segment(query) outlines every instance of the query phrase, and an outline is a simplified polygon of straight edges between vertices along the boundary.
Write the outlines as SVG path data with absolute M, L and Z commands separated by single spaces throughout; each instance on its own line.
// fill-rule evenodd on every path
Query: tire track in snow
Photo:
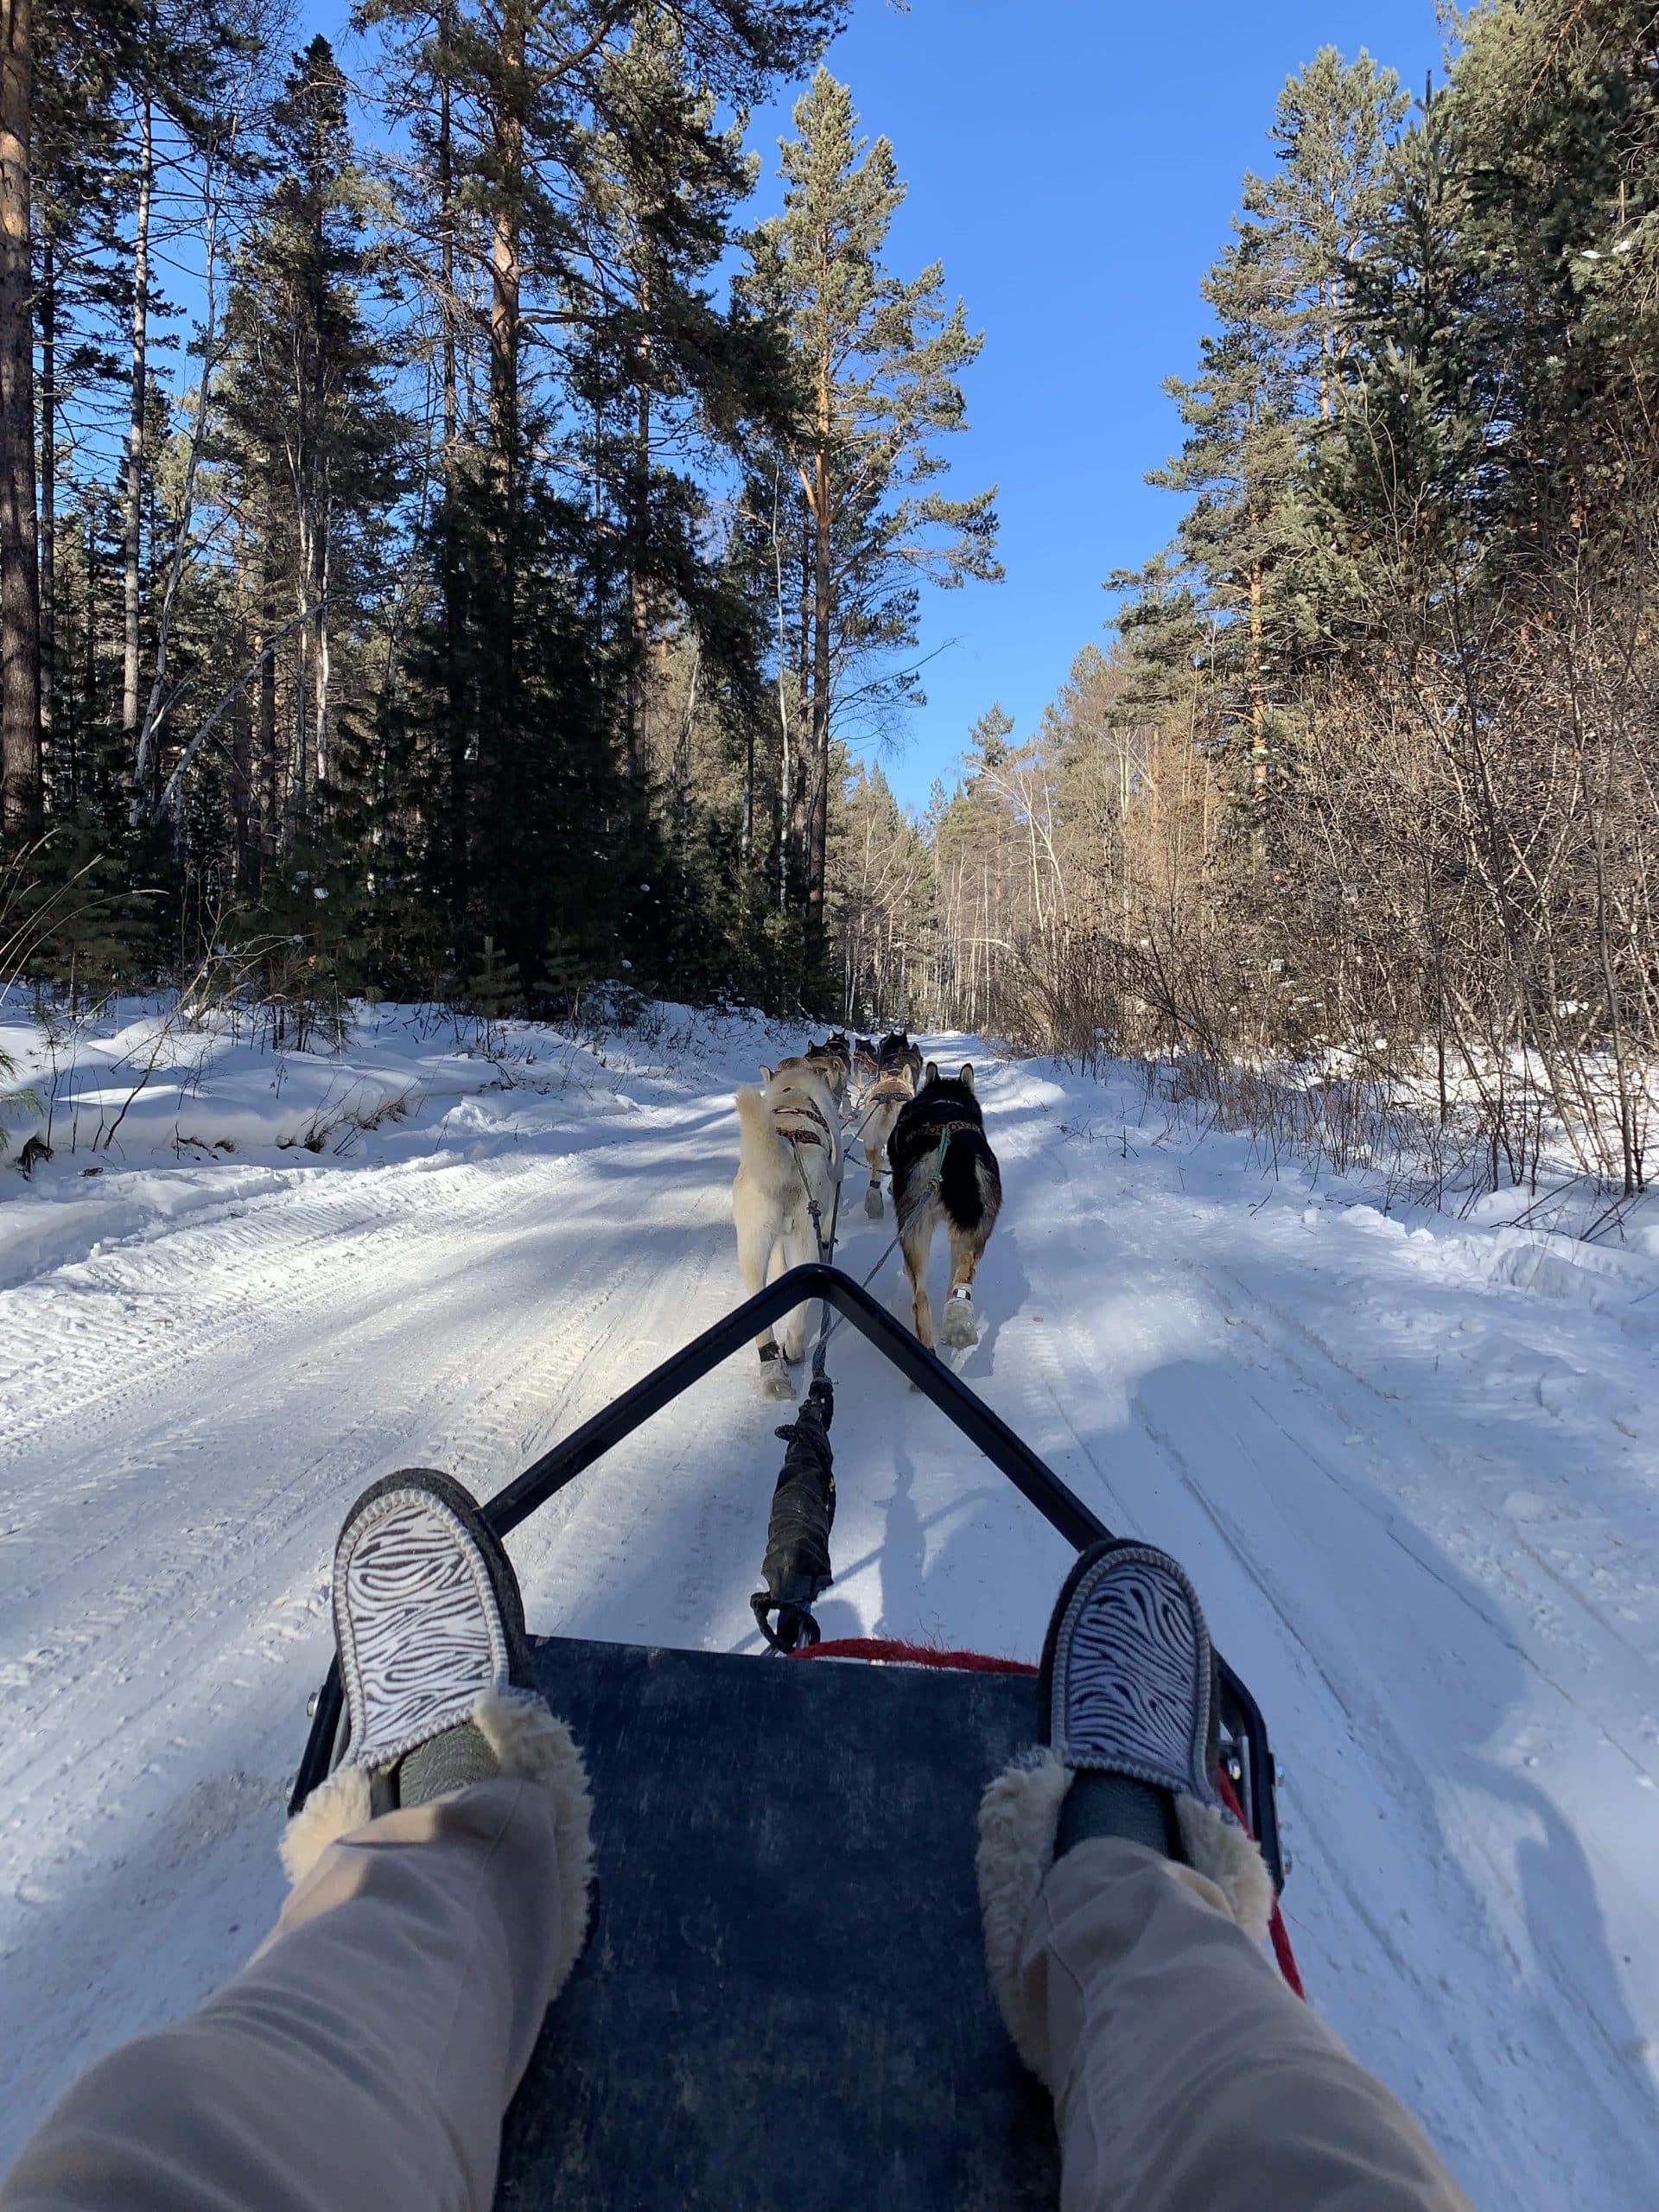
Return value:
M 10 2137 L 15 2137 L 82 2057 L 157 2015 L 154 1962 L 171 1938 L 199 1960 L 162 2014 L 233 1969 L 275 1909 L 275 1816 L 303 1732 L 302 1702 L 326 1662 L 326 1561 L 341 1511 L 363 1483 L 398 1463 L 447 1463 L 486 1494 L 615 1388 L 659 1357 L 699 1299 L 723 1229 L 721 1129 L 679 1138 L 651 1118 L 609 1136 L 642 1164 L 619 1181 L 638 1217 L 632 1242 L 612 1220 L 618 1188 L 586 1149 L 308 1177 L 300 1189 L 92 1257 L 7 1297 L 6 1379 L 29 1375 L 57 1319 L 52 1402 L 6 1437 L 9 1604 L 0 1656 L 10 1725 L 0 1750 L 0 1953 Z M 197 1903 L 227 1878 L 232 1899 L 216 1939 L 200 1934 Z M 111 1926 L 143 1927 L 146 1940 L 111 1958 Z M 66 1294 L 83 1301 L 78 1329 L 61 1331 Z M 175 1328 L 156 1330 L 154 1304 L 165 1294 Z
M 1362 1370 L 1316 1351 L 1294 1364 L 1274 1357 L 1278 1308 L 1208 1251 L 1198 1208 L 1167 1190 L 1168 1177 L 1082 1176 L 1096 1163 L 1057 1149 L 1046 1165 L 1060 1195 L 1012 1217 L 1031 1272 L 1033 1304 L 1064 1313 L 1064 1280 L 1129 1281 L 1143 1306 L 1171 1289 L 1209 1313 L 1208 1340 L 1147 1363 L 1133 1318 L 1121 1340 L 1080 1305 L 1056 1335 L 1057 1359 L 1040 1362 L 1085 1454 L 1132 1509 L 1119 1518 L 1183 1550 L 1219 1616 L 1218 1638 L 1262 1694 L 1293 1775 L 1287 1808 L 1300 1866 L 1287 1905 L 1313 1959 L 1313 1985 L 1360 2050 L 1407 2094 L 1478 2190 L 1498 2174 L 1512 2201 L 1550 2208 L 1583 2190 L 1585 2146 L 1574 2114 L 1602 2114 L 1592 2158 L 1612 2205 L 1630 2201 L 1651 2140 L 1652 2105 L 1639 2082 L 1593 1934 L 1535 1910 L 1516 1885 L 1502 1834 L 1524 1832 L 1545 1804 L 1493 1767 L 1485 1742 L 1493 1719 L 1518 1697 L 1517 1664 L 1552 1695 L 1550 1675 L 1484 1590 L 1463 1584 L 1402 1506 L 1387 1507 L 1318 1446 L 1317 1432 L 1348 1427 L 1347 1395 L 1363 1387 L 1387 1420 L 1393 1404 Z M 1416 1661 L 1444 1655 L 1439 1678 L 1395 1711 L 1390 1669 L 1409 1647 L 1414 1623 L 1421 1623 Z M 1255 1314 L 1266 1358 L 1241 1367 L 1224 1336 L 1237 1307 Z M 1351 1518 L 1345 1535 L 1325 1509 L 1304 1529 L 1311 1475 Z M 1429 1445 L 1415 1424 L 1395 1420 L 1425 1463 L 1419 1484 L 1432 1485 Z M 1333 1575 L 1363 1573 L 1349 1607 L 1334 1602 Z M 1570 1831 L 1546 1813 L 1556 1856 L 1574 1852 Z M 1203 1518 L 1185 1524 L 1166 1471 Z M 1230 1567 L 1267 1612 L 1262 1620 L 1229 1580 Z M 1496 1830 L 1471 1815 L 1484 1796 L 1497 1816 Z M 1103 1460 L 1090 1441 L 1098 1433 L 1116 1437 Z M 1143 1443 L 1122 1433 L 1127 1403 Z M 1482 1673 L 1500 1695 L 1489 1709 Z

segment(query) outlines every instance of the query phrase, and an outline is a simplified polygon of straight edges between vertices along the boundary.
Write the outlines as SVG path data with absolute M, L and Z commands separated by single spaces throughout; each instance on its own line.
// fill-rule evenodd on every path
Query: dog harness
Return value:
M 969 1131 L 982 1135 L 982 1123 L 963 1118 L 955 1118 L 939 1125 L 939 1140 L 934 1170 L 936 1179 L 942 1171 L 944 1158 L 949 1141 L 955 1134 Z
M 774 1109 L 774 1126 L 779 1137 L 795 1145 L 808 1144 L 829 1149 L 830 1132 L 829 1124 L 818 1109 L 810 1101 L 784 1103 Z M 782 1116 L 808 1116 L 817 1128 L 793 1128 L 784 1126 Z

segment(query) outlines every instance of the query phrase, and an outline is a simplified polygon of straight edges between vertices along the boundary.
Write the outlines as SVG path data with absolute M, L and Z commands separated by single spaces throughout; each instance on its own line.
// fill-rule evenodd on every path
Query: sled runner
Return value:
M 836 2212 L 880 2203 L 886 2212 L 1015 2212 L 1055 2202 L 1058 2169 L 1048 2098 L 1014 2056 L 986 1978 L 972 1859 L 980 1791 L 1037 1732 L 1035 1681 L 1009 1662 L 860 1643 L 819 1645 L 810 1605 L 830 1580 L 832 1395 L 820 1339 L 815 1376 L 786 1437 L 754 1611 L 769 1645 L 792 1662 L 557 1638 L 533 1643 L 537 1683 L 584 1746 L 593 1784 L 598 1878 L 594 1934 L 543 2033 L 506 2124 L 498 2207 L 635 2212 Z M 1079 1549 L 1109 1531 L 1004 1422 L 864 1290 L 833 1266 L 793 1268 L 655 1370 L 498 1493 L 483 1512 L 504 1536 L 658 1411 L 804 1300 L 818 1300 L 873 1344 Z M 1223 1768 L 1278 1886 L 1283 1882 L 1271 1754 L 1261 1714 L 1243 1682 L 1220 1662 Z M 341 1706 L 336 1672 L 321 1688 L 292 1801 L 296 1808 L 330 1770 Z

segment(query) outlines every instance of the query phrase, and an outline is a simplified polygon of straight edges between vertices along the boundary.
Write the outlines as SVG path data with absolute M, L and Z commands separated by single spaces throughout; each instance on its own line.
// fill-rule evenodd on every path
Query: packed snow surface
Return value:
M 1659 2177 L 1659 1239 L 1639 1211 L 1612 1244 L 1514 1225 L 1525 1196 L 1489 1200 L 1468 1219 L 1383 1209 L 1379 1193 L 1264 1166 L 1243 1138 L 1198 1134 L 1127 1070 L 1103 1083 L 939 1038 L 941 1058 L 972 1051 L 1007 1198 L 977 1289 L 981 1338 L 963 1375 L 1112 1525 L 1172 1547 L 1193 1573 L 1220 1643 L 1268 1713 L 1284 1772 L 1288 1923 L 1313 1997 L 1361 2057 L 1408 2100 L 1478 2203 L 1516 2212 L 1635 2212 Z M 280 1811 L 329 1649 L 325 1592 L 332 1536 L 358 1490 L 400 1464 L 442 1465 L 486 1494 L 734 1301 L 733 1086 L 784 1048 L 758 1025 L 671 1014 L 598 1051 L 526 1029 L 486 1038 L 387 1009 L 363 1017 L 343 1054 L 276 1057 L 211 1028 L 156 1039 L 137 1014 L 81 1040 L 57 1084 L 24 1029 L 0 1033 L 40 1099 L 12 1112 L 13 1146 L 52 1109 L 54 1160 L 0 1179 L 0 2160 L 88 2058 L 187 2007 L 244 1961 L 277 1909 Z M 714 1376 L 514 1536 L 532 1627 L 569 1634 L 747 1650 L 779 1419 L 745 1358 Z M 1066 1555 L 1062 1541 L 850 1333 L 836 1341 L 840 1506 L 824 1633 L 880 1632 L 1034 1656 Z M 864 1219 L 855 1166 L 842 1257 L 861 1275 L 891 1232 Z M 897 1260 L 877 1285 L 898 1306 Z

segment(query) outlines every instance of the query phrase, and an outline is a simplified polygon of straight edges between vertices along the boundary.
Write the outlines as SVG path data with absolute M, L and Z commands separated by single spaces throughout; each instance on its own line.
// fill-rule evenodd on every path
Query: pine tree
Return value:
M 1538 7 L 1493 9 L 1471 19 L 1451 77 L 1463 257 L 1477 278 L 1463 336 L 1476 402 L 1496 429 L 1486 448 L 1488 528 L 1505 537 L 1509 560 L 1524 569 L 1560 559 L 1609 502 L 1624 502 L 1654 466 L 1659 385 L 1659 315 L 1653 307 L 1659 200 L 1659 101 L 1655 100 L 1652 16 L 1632 0 L 1544 0 Z
M 969 748 L 967 765 L 969 776 L 999 769 L 1007 761 L 1010 749 L 1007 741 L 1015 727 L 1014 718 L 1006 713 L 998 701 L 975 721 L 969 732 Z
M 286 620 L 296 658 L 289 777 L 292 822 L 308 820 L 334 778 L 333 655 L 339 610 L 376 576 L 375 520 L 397 493 L 403 427 L 386 395 L 386 349 L 368 326 L 363 294 L 372 273 L 363 232 L 365 184 L 351 139 L 345 81 L 328 41 L 318 35 L 295 60 L 271 112 L 270 136 L 279 180 L 241 257 L 226 327 L 231 356 L 226 407 L 240 477 L 266 531 L 257 556 L 261 595 L 286 568 Z
M 1374 246 L 1389 204 L 1389 149 L 1409 105 L 1394 72 L 1378 67 L 1363 49 L 1351 64 L 1328 45 L 1282 88 L 1271 133 L 1279 166 L 1267 179 L 1247 179 L 1245 207 L 1263 226 L 1280 264 L 1294 369 L 1300 385 L 1297 408 L 1328 423 L 1335 412 L 1353 341 L 1351 298 L 1354 275 Z
M 1451 95 L 1444 90 L 1429 94 L 1416 121 L 1392 150 L 1368 250 L 1351 268 L 1345 377 L 1332 427 L 1313 455 L 1313 538 L 1326 551 L 1317 579 L 1324 630 L 1344 652 L 1360 647 L 1378 626 L 1380 584 L 1386 582 L 1402 630 L 1416 625 L 1449 574 L 1462 573 L 1484 539 L 1478 513 L 1488 470 L 1489 415 L 1484 407 L 1471 332 L 1476 324 L 1482 283 L 1465 240 L 1465 198 L 1451 131 Z
M 92 23 L 57 7 L 41 17 L 31 119 L 35 245 L 35 317 L 38 356 L 41 720 L 44 772 L 50 785 L 48 806 L 65 796 L 58 744 L 60 706 L 58 604 L 58 502 L 64 448 L 75 442 L 68 409 L 80 389 L 109 372 L 99 321 L 111 296 L 120 131 L 115 102 L 127 51 L 130 10 Z
M 1248 218 L 1235 223 L 1235 239 L 1204 283 L 1203 294 L 1216 315 L 1217 330 L 1202 340 L 1199 374 L 1166 382 L 1189 432 L 1180 454 L 1148 480 L 1192 499 L 1179 536 L 1185 565 L 1202 580 L 1205 601 L 1219 619 L 1216 631 L 1230 721 L 1244 734 L 1248 794 L 1258 817 L 1268 799 L 1278 670 L 1289 633 L 1290 569 L 1299 534 L 1295 500 L 1300 469 L 1294 314 L 1281 262 L 1264 226 Z
M 712 93 L 690 81 L 678 26 L 664 10 L 645 15 L 627 48 L 608 62 L 601 126 L 594 134 L 588 169 L 597 228 L 595 263 L 626 276 L 623 287 L 596 286 L 583 319 L 585 344 L 573 364 L 573 385 L 594 427 L 586 451 L 596 485 L 607 487 L 622 544 L 627 665 L 625 741 L 630 780 L 640 787 L 650 767 L 653 718 L 663 720 L 670 626 L 676 608 L 684 609 L 714 657 L 753 664 L 754 647 L 742 601 L 730 592 L 721 563 L 709 557 L 708 502 L 690 467 L 737 435 L 776 359 L 753 326 L 721 313 L 708 288 L 731 232 L 734 209 L 753 188 L 756 164 L 743 153 L 740 127 L 719 128 Z
M 1148 480 L 1193 498 L 1179 534 L 1182 569 L 1211 626 L 1207 651 L 1223 727 L 1239 733 L 1256 851 L 1261 855 L 1275 762 L 1286 746 L 1287 705 L 1322 635 L 1328 556 L 1315 531 L 1309 490 L 1319 435 L 1332 423 L 1355 372 L 1351 365 L 1354 272 L 1373 247 L 1388 206 L 1389 147 L 1406 108 L 1395 76 L 1363 54 L 1350 66 L 1328 47 L 1281 93 L 1273 133 L 1280 167 L 1268 181 L 1248 176 L 1232 241 L 1202 287 L 1217 326 L 1202 342 L 1199 374 L 1167 382 L 1189 433 L 1179 455 Z M 1131 626 L 1149 641 L 1152 613 L 1167 581 L 1160 575 Z M 1191 620 L 1178 601 L 1173 611 L 1180 624 Z
M 893 661 L 915 649 L 919 578 L 945 588 L 996 577 L 995 490 L 958 500 L 924 488 L 944 470 L 938 440 L 967 426 L 958 377 L 981 351 L 960 303 L 947 308 L 938 264 L 907 283 L 892 276 L 880 259 L 893 218 L 906 194 L 887 140 L 861 141 L 849 89 L 822 67 L 793 113 L 798 137 L 782 145 L 785 212 L 753 233 L 744 296 L 757 313 L 774 316 L 790 333 L 799 383 L 798 409 L 787 449 L 801 499 L 800 614 L 796 640 L 809 719 L 804 848 L 808 932 L 823 931 L 832 732 L 837 702 L 849 715 L 859 680 L 864 709 L 915 692 L 915 675 Z

